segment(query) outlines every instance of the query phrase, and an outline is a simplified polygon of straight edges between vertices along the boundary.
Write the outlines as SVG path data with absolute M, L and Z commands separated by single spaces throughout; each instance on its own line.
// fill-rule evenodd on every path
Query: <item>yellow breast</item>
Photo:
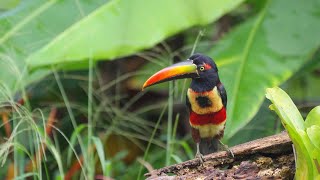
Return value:
M 192 111 L 198 114 L 204 114 L 213 113 L 218 111 L 222 109 L 223 105 L 222 100 L 216 86 L 210 91 L 202 92 L 196 92 L 189 88 L 187 93 L 191 107 Z M 200 97 L 205 97 L 209 99 L 211 101 L 210 105 L 209 105 L 205 107 L 201 107 L 197 101 L 197 97 L 198 99 Z
M 199 134 L 201 138 L 209 138 L 216 137 L 220 135 L 222 136 L 224 131 L 225 126 L 225 122 L 222 123 L 217 125 L 213 124 L 201 125 L 190 125 L 194 128 L 199 130 Z

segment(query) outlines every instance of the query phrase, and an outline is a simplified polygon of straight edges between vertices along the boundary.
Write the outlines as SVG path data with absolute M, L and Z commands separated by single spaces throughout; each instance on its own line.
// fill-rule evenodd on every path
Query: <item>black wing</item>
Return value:
M 222 101 L 222 102 L 225 108 L 227 108 L 227 94 L 225 89 L 222 83 L 219 83 L 217 87 L 218 89 L 218 93 L 219 91 Z

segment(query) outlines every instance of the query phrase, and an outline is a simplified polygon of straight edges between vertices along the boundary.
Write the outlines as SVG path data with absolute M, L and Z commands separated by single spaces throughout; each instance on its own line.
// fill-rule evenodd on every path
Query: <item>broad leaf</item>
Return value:
M 319 74 L 315 73 L 316 69 L 320 69 L 320 53 L 318 50 L 317 53 L 313 56 L 312 60 L 307 62 L 296 74 L 285 83 L 283 87 L 287 93 L 291 95 L 291 97 L 293 97 L 295 101 L 312 101 L 317 98 L 319 97 L 320 81 Z
M 4 0 L 0 1 L 0 14 L 2 10 L 7 10 L 13 8 L 19 4 L 20 0 Z
M 320 151 L 320 106 L 317 106 L 311 110 L 308 115 L 304 123 L 304 125 L 306 129 L 306 131 L 310 139 L 314 146 L 316 146 L 319 150 Z M 319 153 L 320 156 L 320 152 Z
M 285 127 L 289 126 L 295 130 L 300 129 L 300 130 L 304 130 L 304 121 L 300 113 L 291 99 L 283 90 L 277 87 L 273 88 L 268 88 L 267 91 L 266 97 L 273 103 L 270 107 L 271 110 L 277 111 L 278 115 L 284 120 L 282 122 Z
M 145 48 L 149 48 L 162 41 L 169 36 L 196 25 L 203 25 L 212 22 L 235 7 L 240 4 L 244 0 L 227 0 L 223 1 L 201 0 L 178 0 L 174 1 L 168 0 L 157 1 L 134 0 L 90 1 L 80 0 L 53 0 L 49 1 L 41 0 L 36 0 L 32 1 L 23 1 L 14 9 L 10 12 L 6 12 L 6 15 L 0 15 L 0 54 L 2 71 L 0 71 L 0 84 L 5 85 L 7 89 L 15 91 L 35 80 L 39 79 L 50 72 L 43 68 L 40 73 L 36 67 L 44 66 L 59 65 L 64 68 L 68 68 L 77 69 L 87 67 L 87 63 L 88 59 L 100 60 L 107 59 L 112 59 L 117 57 L 129 55 Z M 28 70 L 26 67 L 25 61 L 27 58 Z M 29 69 L 33 69 L 32 73 L 28 73 Z
M 307 129 L 307 133 L 310 139 L 313 144 L 318 150 L 320 153 L 320 126 L 312 125 L 314 126 L 312 126 L 308 128 Z
M 320 45 L 320 5 L 319 0 L 311 0 L 307 3 L 297 0 L 290 0 L 274 1 L 268 0 L 257 16 L 241 25 L 225 36 L 208 54 L 215 59 L 220 69 L 219 75 L 226 88 L 228 96 L 228 115 L 227 124 L 225 132 L 225 138 L 229 139 L 249 122 L 257 112 L 264 98 L 264 92 L 267 87 L 275 86 L 280 84 L 286 80 L 306 62 Z
M 206 0 L 188 0 L 190 1 L 180 0 L 174 1 L 168 0 L 156 1 L 134 0 L 130 1 L 120 0 L 118 1 L 113 1 L 103 6 L 61 34 L 50 43 L 30 56 L 27 61 L 31 67 L 43 66 L 62 63 L 60 62 L 83 62 L 90 58 L 95 60 L 110 59 L 128 55 L 136 52 L 142 49 L 151 47 L 163 40 L 163 39 L 180 31 L 195 25 L 203 25 L 211 22 L 243 1 L 241 0 L 216 1 Z
M 15 8 L 0 14 L 0 65 L 1 69 L 0 74 L 0 101 L 5 96 L 1 93 L 5 93 L 12 97 L 14 93 L 30 83 L 40 79 L 49 73 L 49 69 L 42 69 L 29 73 L 25 61 L 26 57 L 28 56 L 51 41 L 74 23 L 79 21 L 89 14 L 105 2 L 101 0 L 91 1 L 61 1 L 53 0 L 49 1 L 41 0 L 34 0 L 32 1 L 21 1 Z
M 294 104 L 290 98 L 282 89 L 276 87 L 274 88 L 268 88 L 266 96 L 273 104 L 269 107 L 276 112 L 280 118 L 283 125 L 286 129 L 294 145 L 296 154 L 296 173 L 295 175 L 296 179 L 306 179 L 304 178 L 312 179 L 316 179 L 320 178 L 320 173 L 319 175 L 317 165 L 320 161 L 320 149 L 318 148 L 319 144 L 320 132 L 320 127 L 315 125 L 312 126 L 305 131 L 304 122 L 302 117 L 297 108 Z
M 316 125 L 320 127 L 320 106 L 317 106 L 311 110 L 308 115 L 304 124 L 305 127 L 308 128 L 312 126 L 312 125 Z
M 232 138 L 228 140 L 228 146 L 232 146 L 250 141 L 260 138 L 273 135 L 278 132 L 282 131 L 281 125 L 277 119 L 276 121 L 276 115 L 272 113 L 270 113 L 270 109 L 269 108 L 270 102 L 266 100 L 265 100 L 259 110 L 256 116 L 243 128 L 235 134 Z

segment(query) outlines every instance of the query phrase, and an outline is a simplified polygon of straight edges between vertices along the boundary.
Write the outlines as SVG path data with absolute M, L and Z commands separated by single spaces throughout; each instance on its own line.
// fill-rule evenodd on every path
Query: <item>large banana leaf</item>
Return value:
M 313 54 L 320 46 L 320 0 L 311 0 L 307 3 L 297 0 L 288 0 L 274 1 L 268 0 L 261 11 L 253 18 L 238 27 L 224 37 L 208 54 L 215 59 L 220 69 L 219 73 L 227 91 L 228 97 L 228 116 L 225 134 L 226 139 L 230 138 L 248 123 L 257 112 L 264 98 L 264 92 L 267 87 L 275 86 L 280 84 L 286 80 L 294 73 L 307 61 L 311 58 Z
M 77 62 L 86 61 L 89 57 L 95 60 L 110 59 L 131 54 L 136 52 L 144 48 L 148 48 L 153 46 L 167 37 L 192 26 L 206 24 L 217 18 L 240 3 L 242 0 L 215 1 L 207 0 L 178 0 L 174 1 L 170 0 L 165 0 L 159 1 L 153 0 L 149 1 L 141 0 L 121 0 L 117 1 L 113 1 L 101 7 L 81 21 L 76 24 L 60 35 L 50 43 L 30 56 L 27 61 L 30 67 L 57 64 L 64 62 Z
M 98 60 L 109 59 L 129 55 L 145 48 L 149 48 L 170 36 L 192 26 L 210 23 L 240 4 L 244 0 L 226 0 L 222 1 L 202 0 L 147 0 L 113 0 L 109 2 L 104 1 L 54 0 L 49 1 L 39 0 L 33 1 L 21 1 L 17 8 L 0 15 L 0 55 L 1 60 L 0 83 L 5 85 L 9 89 L 15 91 L 20 88 L 21 84 L 28 84 L 32 81 L 43 77 L 48 71 L 43 68 L 40 73 L 38 67 L 42 66 L 61 65 L 64 69 L 67 66 L 74 69 L 86 67 L 88 59 Z M 31 68 L 33 73 L 28 73 Z M 28 69 L 26 69 L 26 61 L 28 65 Z
M 6 99 L 12 97 L 14 93 L 30 83 L 40 79 L 50 72 L 48 69 L 42 69 L 29 73 L 25 61 L 28 56 L 47 44 L 75 23 L 82 20 L 86 16 L 103 4 L 106 0 L 86 1 L 57 1 L 53 0 L 49 1 L 39 0 L 33 0 L 31 1 L 22 1 L 14 8 L 0 14 L 0 98 L 1 102 L 3 97 L 8 96 Z

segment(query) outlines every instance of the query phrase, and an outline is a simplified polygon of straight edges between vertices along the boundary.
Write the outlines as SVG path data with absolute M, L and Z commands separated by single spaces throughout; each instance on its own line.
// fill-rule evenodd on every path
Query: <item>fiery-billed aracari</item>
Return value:
M 143 88 L 159 83 L 182 78 L 192 78 L 192 81 L 187 93 L 186 103 L 189 109 L 190 116 L 189 119 L 192 131 L 192 136 L 197 145 L 197 151 L 196 155 L 202 162 L 202 154 L 206 154 L 218 151 L 219 144 L 224 132 L 226 117 L 227 95 L 224 87 L 219 78 L 217 67 L 215 63 L 210 57 L 200 54 L 194 54 L 186 61 L 174 64 L 161 70 L 153 75 L 144 83 Z

